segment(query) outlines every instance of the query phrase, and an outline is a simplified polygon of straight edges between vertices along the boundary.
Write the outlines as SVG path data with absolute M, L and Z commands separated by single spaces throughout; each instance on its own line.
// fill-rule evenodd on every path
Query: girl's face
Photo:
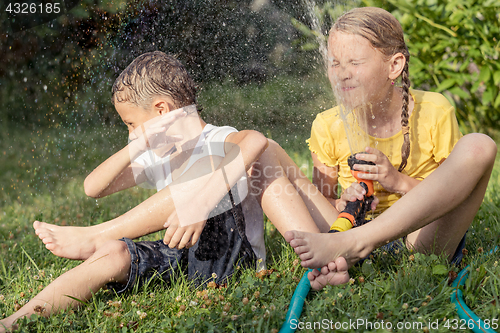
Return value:
M 391 85 L 389 78 L 390 63 L 381 52 L 375 49 L 367 39 L 359 35 L 341 32 L 336 31 L 330 34 L 328 41 L 328 75 L 336 96 L 342 104 L 349 108 L 354 108 L 360 105 L 370 103 L 374 105 L 386 98 L 387 92 Z

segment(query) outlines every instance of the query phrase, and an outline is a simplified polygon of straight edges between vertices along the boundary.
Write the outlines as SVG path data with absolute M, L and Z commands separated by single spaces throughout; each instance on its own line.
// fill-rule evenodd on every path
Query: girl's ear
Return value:
M 405 56 L 401 53 L 397 53 L 391 57 L 389 61 L 390 68 L 389 69 L 389 78 L 390 80 L 394 80 L 398 78 L 401 74 L 404 68 L 406 61 L 406 60 Z

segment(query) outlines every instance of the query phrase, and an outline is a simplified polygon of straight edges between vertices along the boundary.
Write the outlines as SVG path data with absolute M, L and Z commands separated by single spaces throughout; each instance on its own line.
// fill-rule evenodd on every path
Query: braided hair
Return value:
M 409 121 L 409 89 L 410 85 L 409 74 L 409 65 L 410 55 L 404 39 L 402 27 L 395 17 L 388 12 L 380 8 L 372 7 L 354 8 L 339 17 L 333 26 L 330 33 L 337 31 L 359 35 L 367 39 L 373 47 L 381 51 L 383 55 L 389 58 L 398 53 L 402 53 L 406 61 L 401 75 L 403 105 L 402 106 L 401 123 L 404 139 L 401 151 L 402 161 L 398 169 L 399 173 L 406 167 L 408 158 L 410 153 L 410 141 L 408 121 Z

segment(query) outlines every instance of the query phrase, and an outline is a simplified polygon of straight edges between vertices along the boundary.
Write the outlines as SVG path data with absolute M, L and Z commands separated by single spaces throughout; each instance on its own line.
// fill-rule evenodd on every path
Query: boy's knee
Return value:
M 281 148 L 276 142 L 270 139 L 267 139 L 269 144 L 268 143 L 267 147 L 256 162 L 252 165 L 252 169 L 256 171 L 254 175 L 261 176 L 263 169 L 267 166 L 276 165 L 278 164 L 277 159 L 277 153 L 279 148 Z
M 274 156 L 277 154 L 280 149 L 282 149 L 280 145 L 275 141 L 267 138 L 267 145 L 266 149 L 263 154 L 269 155 L 270 154 Z
M 126 262 L 130 262 L 130 254 L 127 245 L 124 241 L 116 240 L 112 240 L 105 243 L 98 249 L 94 255 L 95 258 L 100 258 L 104 256 L 108 256 L 114 260 L 121 263 L 125 261 Z
M 125 242 L 117 240 L 113 240 L 107 242 L 100 247 L 85 263 L 88 269 L 92 270 L 99 269 L 102 276 L 106 278 L 104 282 L 105 283 L 111 282 L 126 283 L 129 277 L 131 264 L 131 259 L 127 245 Z
M 267 141 L 268 139 L 268 147 L 275 146 L 279 146 L 279 144 L 275 141 L 273 139 L 269 139 L 268 137 Z

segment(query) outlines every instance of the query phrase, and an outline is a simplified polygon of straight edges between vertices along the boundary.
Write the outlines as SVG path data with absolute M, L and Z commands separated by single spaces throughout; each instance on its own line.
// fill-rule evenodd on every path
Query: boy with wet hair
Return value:
M 253 164 L 267 147 L 269 141 L 261 134 L 254 131 L 237 131 L 229 126 L 217 127 L 206 123 L 199 117 L 196 107 L 196 92 L 194 83 L 180 62 L 164 53 L 157 51 L 140 55 L 117 78 L 112 89 L 114 106 L 129 130 L 129 144 L 102 163 L 86 179 L 84 184 L 86 195 L 98 198 L 138 185 L 156 188 L 158 192 L 128 212 L 112 220 L 89 227 L 63 227 L 36 221 L 33 227 L 48 249 L 58 256 L 86 261 L 56 279 L 14 314 L 0 321 L 0 330 L 11 327 L 18 318 L 38 312 L 48 316 L 58 310 L 78 306 L 81 300 L 85 301 L 105 285 L 119 293 L 158 277 L 168 282 L 175 271 L 181 271 L 197 284 L 213 281 L 218 284 L 226 283 L 236 266 L 264 265 L 265 253 L 263 234 L 263 213 L 255 197 L 248 191 L 246 175 Z M 130 240 L 167 228 L 164 240 L 135 242 Z

